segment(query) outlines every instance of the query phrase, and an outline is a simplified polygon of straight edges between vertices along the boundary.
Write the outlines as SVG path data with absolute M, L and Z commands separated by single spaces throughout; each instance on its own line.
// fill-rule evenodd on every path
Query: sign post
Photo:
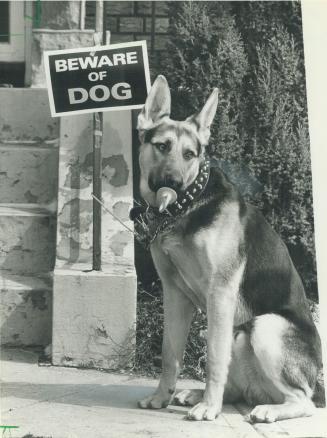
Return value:
M 103 133 L 103 113 L 97 112 L 93 114 L 93 194 L 102 200 L 102 153 L 101 153 Z M 102 231 L 101 210 L 101 206 L 93 197 L 93 256 L 92 269 L 99 272 L 101 269 L 101 239 Z
M 103 130 L 103 113 L 97 111 L 93 116 L 93 194 L 102 200 L 102 154 L 101 150 L 102 146 Z M 102 215 L 101 206 L 93 197 L 93 248 L 92 269 L 99 272 L 101 268 L 102 250 L 101 246 L 102 226 Z M 105 9 L 106 3 L 102 0 L 96 2 L 96 33 L 102 33 L 102 44 L 106 45 L 106 11 Z
M 97 199 L 102 199 L 102 187 L 101 150 L 103 134 L 103 111 L 110 111 L 138 109 L 143 107 L 150 88 L 150 77 L 146 41 L 135 41 L 128 43 L 106 45 L 105 13 L 103 15 L 103 2 L 99 2 L 96 28 L 101 30 L 95 33 L 94 38 L 100 43 L 99 35 L 102 35 L 102 46 L 98 45 L 86 48 L 50 51 L 43 53 L 51 114 L 54 117 L 87 113 L 94 113 L 93 124 L 93 193 Z M 97 271 L 101 270 L 101 206 L 93 197 L 93 257 L 92 268 Z

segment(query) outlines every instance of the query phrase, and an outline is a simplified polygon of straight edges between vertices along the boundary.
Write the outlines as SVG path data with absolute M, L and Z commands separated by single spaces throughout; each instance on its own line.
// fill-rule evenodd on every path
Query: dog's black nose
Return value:
M 180 189 L 181 188 L 183 183 L 182 178 L 178 178 L 169 175 L 164 178 L 164 182 L 163 187 L 168 187 L 176 191 Z
M 154 174 L 150 174 L 148 182 L 149 187 L 153 192 L 157 192 L 160 188 L 164 187 L 168 187 L 176 191 L 177 191 L 182 188 L 183 183 L 182 178 L 168 174 L 161 178 Z
M 167 175 L 163 178 L 156 178 L 155 175 L 151 175 L 148 182 L 150 190 L 154 191 L 152 192 L 156 192 L 163 187 L 169 187 L 169 188 L 174 190 L 178 190 L 182 187 L 183 183 L 182 177 L 181 179 Z

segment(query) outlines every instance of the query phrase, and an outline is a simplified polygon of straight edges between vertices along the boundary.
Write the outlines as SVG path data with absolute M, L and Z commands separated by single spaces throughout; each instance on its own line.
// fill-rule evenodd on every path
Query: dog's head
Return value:
M 199 169 L 204 159 L 204 152 L 210 136 L 210 128 L 216 112 L 218 101 L 218 89 L 215 88 L 200 112 L 188 118 L 184 121 L 175 121 L 170 119 L 171 101 L 169 86 L 164 76 L 158 76 L 151 89 L 143 109 L 138 118 L 138 128 L 141 145 L 139 160 L 141 171 L 140 191 L 143 198 L 151 205 L 155 206 L 156 192 L 162 187 L 169 187 L 177 191 L 185 191 L 193 182 L 199 173 Z

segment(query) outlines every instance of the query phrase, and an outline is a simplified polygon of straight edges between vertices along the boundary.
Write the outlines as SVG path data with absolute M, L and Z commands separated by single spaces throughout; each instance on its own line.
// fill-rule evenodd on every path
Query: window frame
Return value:
M 0 62 L 25 62 L 25 32 L 24 1 L 19 1 L 15 2 L 11 1 L 9 3 L 9 42 L 0 42 Z

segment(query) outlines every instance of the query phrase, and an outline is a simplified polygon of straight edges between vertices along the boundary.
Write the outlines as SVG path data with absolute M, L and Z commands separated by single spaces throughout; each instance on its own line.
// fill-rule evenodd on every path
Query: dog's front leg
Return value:
M 173 282 L 163 281 L 164 305 L 164 330 L 162 354 L 162 363 L 163 369 L 159 385 L 155 393 L 139 402 L 140 408 L 146 408 L 159 409 L 168 405 L 174 396 L 177 378 L 181 368 L 185 346 L 193 315 L 194 307 L 190 300 L 184 294 Z
M 207 298 L 207 315 L 208 321 L 207 344 L 207 372 L 206 385 L 203 400 L 192 408 L 188 414 L 188 418 L 194 420 L 214 420 L 221 411 L 224 389 L 225 384 L 227 380 L 228 370 L 231 354 L 233 330 L 233 319 L 238 288 L 228 286 L 216 288 L 210 292 Z

